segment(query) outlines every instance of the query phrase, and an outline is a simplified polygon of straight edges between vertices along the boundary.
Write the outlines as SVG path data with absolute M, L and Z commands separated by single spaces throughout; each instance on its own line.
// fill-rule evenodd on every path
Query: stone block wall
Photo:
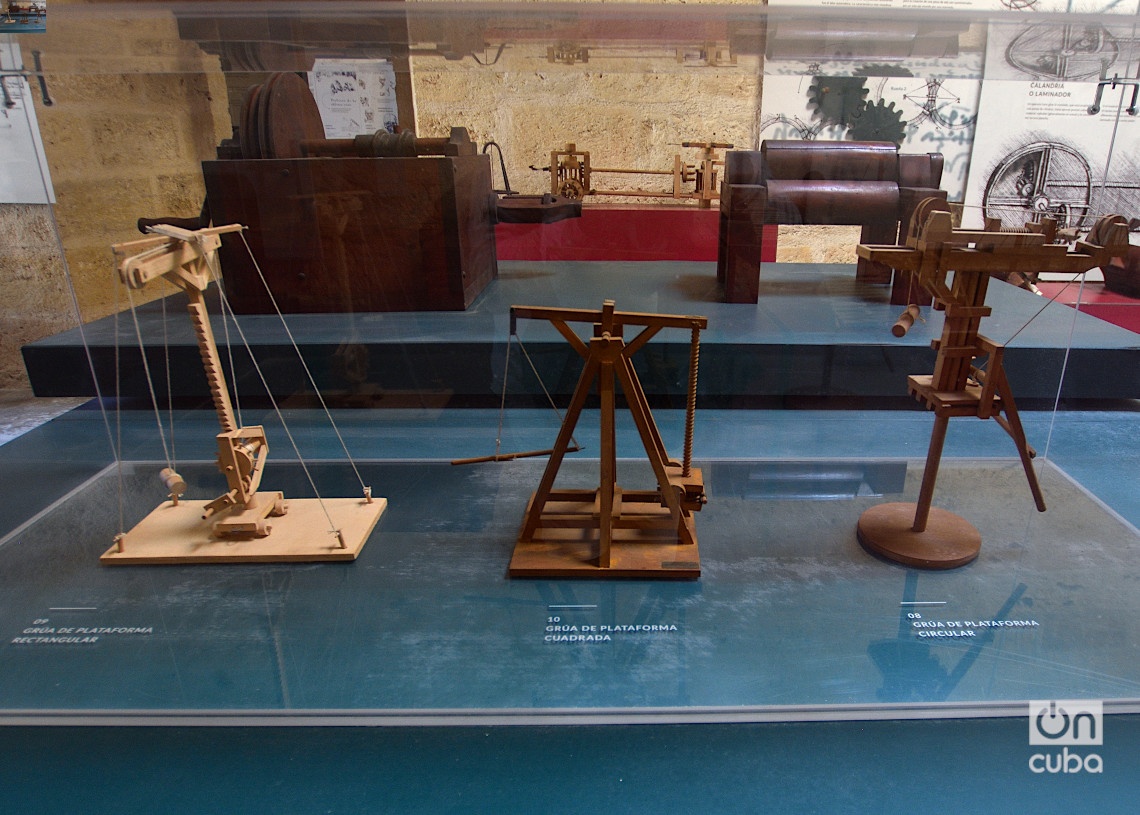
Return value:
M 595 49 L 588 62 L 571 65 L 548 62 L 546 43 L 515 43 L 506 48 L 493 66 L 478 65 L 471 57 L 458 62 L 431 55 L 414 56 L 411 62 L 418 134 L 445 135 L 451 125 L 467 126 L 477 142 L 495 141 L 502 147 L 513 188 L 526 194 L 550 191 L 549 174 L 529 169 L 549 166 L 551 150 L 560 150 L 570 141 L 591 154 L 591 166 L 672 171 L 675 154 L 690 164 L 697 160 L 697 150 L 681 147 L 682 142 L 727 142 L 748 150 L 757 141 L 760 100 L 759 57 L 744 57 L 731 66 L 686 67 L 670 50 L 653 57 L 637 58 L 627 46 L 625 54 Z M 593 181 L 597 188 L 671 190 L 670 176 L 598 174 Z M 596 196 L 586 201 L 610 203 L 624 199 Z
M 173 14 L 143 7 L 125 17 L 123 8 L 68 14 L 64 0 L 52 0 L 47 33 L 20 36 L 20 45 L 26 64 L 31 65 L 30 49 L 40 50 L 53 105 L 48 108 L 33 94 L 40 129 L 56 195 L 55 216 L 80 314 L 76 315 L 46 206 L 0 205 L 0 282 L 6 292 L 2 309 L 4 342 L 0 352 L 0 387 L 21 387 L 26 381 L 19 355 L 20 345 L 68 327 L 105 316 L 126 299 L 115 290 L 110 245 L 140 237 L 134 225 L 139 216 L 198 214 L 204 193 L 200 161 L 213 156 L 217 142 L 231 134 L 224 81 L 215 58 L 203 53 L 196 45 L 179 40 Z M 141 295 L 144 300 L 160 294 L 156 288 Z
M 25 343 L 74 326 L 76 322 L 70 293 L 57 244 L 48 206 L 27 204 L 0 204 L 0 281 L 5 293 L 0 299 L 0 390 L 27 387 L 20 349 Z

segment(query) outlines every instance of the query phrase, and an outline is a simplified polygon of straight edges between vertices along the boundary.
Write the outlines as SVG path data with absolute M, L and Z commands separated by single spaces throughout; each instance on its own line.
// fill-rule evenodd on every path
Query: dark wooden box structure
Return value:
M 213 222 L 246 224 L 246 237 L 282 313 L 464 310 L 497 274 L 490 161 L 486 155 L 366 158 L 315 158 L 205 161 L 202 166 Z M 229 240 L 220 253 L 227 296 L 238 313 L 270 313 L 275 309 L 241 241 Z

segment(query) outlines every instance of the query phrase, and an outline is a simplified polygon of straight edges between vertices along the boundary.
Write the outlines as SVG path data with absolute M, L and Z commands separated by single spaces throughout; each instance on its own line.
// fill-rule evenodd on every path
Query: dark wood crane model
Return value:
M 586 362 L 552 451 L 538 489 L 531 498 L 509 569 L 513 577 L 617 577 L 696 578 L 701 574 L 693 513 L 700 510 L 706 499 L 701 471 L 691 463 L 700 331 L 708 325 L 705 317 L 617 312 L 612 301 L 605 301 L 602 310 L 589 310 L 512 306 L 511 319 L 547 319 Z M 630 358 L 658 333 L 668 328 L 689 329 L 692 333 L 683 461 L 670 460 Z M 554 489 L 554 482 L 591 389 L 596 382 L 600 405 L 600 481 L 597 489 Z M 615 435 L 616 384 L 621 387 L 656 480 L 657 490 L 624 490 L 618 486 Z M 567 324 L 583 322 L 594 324 L 593 336 L 585 342 Z M 623 336 L 625 327 L 641 327 L 641 331 L 628 342 Z
M 1127 223 L 1121 216 L 1104 216 L 1094 226 L 1087 237 L 1070 249 L 1067 244 L 1055 242 L 1057 223 L 1048 217 L 1024 230 L 1002 230 L 1000 219 L 987 219 L 984 230 L 954 229 L 944 203 L 929 198 L 917 207 L 906 243 L 898 246 L 858 245 L 858 256 L 915 274 L 916 281 L 933 296 L 935 307 L 946 312 L 941 338 L 932 343 L 937 353 L 933 374 L 908 376 L 908 392 L 936 415 L 917 504 L 886 503 L 865 511 L 858 522 L 858 538 L 865 547 L 891 560 L 922 568 L 949 569 L 971 562 L 980 552 L 981 535 L 968 521 L 945 510 L 930 507 L 949 420 L 954 417 L 992 418 L 1013 438 L 1038 511 L 1045 511 L 1045 502 L 1031 461 L 1036 452 L 1028 445 L 1003 366 L 1004 345 L 979 334 L 980 320 L 992 313 L 985 301 L 989 275 L 1021 270 L 1080 273 L 1105 264 L 1127 251 Z M 918 314 L 913 304 L 903 313 L 892 332 L 903 337 Z

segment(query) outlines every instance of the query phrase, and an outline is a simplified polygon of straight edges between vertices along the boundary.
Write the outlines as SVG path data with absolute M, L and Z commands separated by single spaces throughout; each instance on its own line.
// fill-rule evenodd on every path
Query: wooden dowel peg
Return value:
M 901 314 L 891 329 L 893 336 L 900 338 L 905 336 L 913 325 L 920 315 L 919 307 L 914 304 L 910 304 Z
M 176 471 L 171 468 L 163 468 L 160 472 L 159 476 L 169 493 L 169 497 L 174 505 L 177 505 L 180 495 L 184 493 L 187 487 L 185 480 Z

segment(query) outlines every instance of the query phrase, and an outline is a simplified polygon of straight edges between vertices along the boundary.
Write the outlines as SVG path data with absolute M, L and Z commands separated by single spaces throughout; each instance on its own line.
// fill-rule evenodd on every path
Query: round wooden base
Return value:
M 912 530 L 917 505 L 910 503 L 887 503 L 872 507 L 862 514 L 857 525 L 857 534 L 860 542 L 865 548 L 890 560 L 918 568 L 933 569 L 953 569 L 973 561 L 980 553 L 981 536 L 976 528 L 966 520 L 946 510 L 931 508 L 926 528 L 921 534 Z

